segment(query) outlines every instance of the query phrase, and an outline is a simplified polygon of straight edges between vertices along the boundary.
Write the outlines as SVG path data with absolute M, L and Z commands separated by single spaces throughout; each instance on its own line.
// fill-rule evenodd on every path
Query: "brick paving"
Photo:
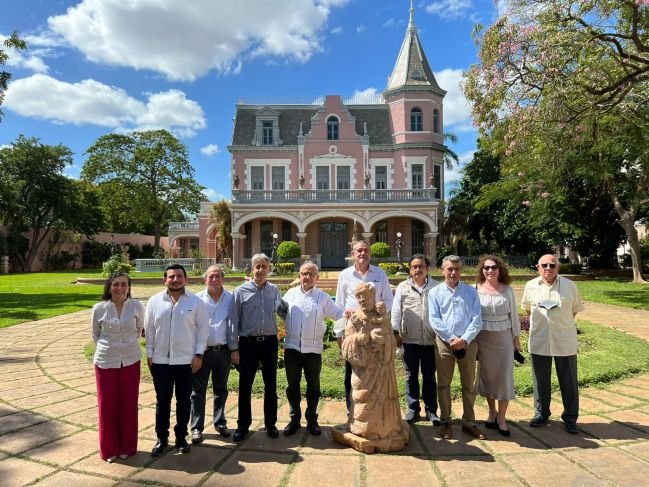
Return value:
M 270 440 L 263 431 L 261 400 L 253 400 L 254 417 L 253 434 L 240 445 L 221 438 L 214 431 L 206 430 L 206 441 L 184 456 L 171 450 L 155 460 L 149 453 L 154 443 L 154 394 L 150 384 L 143 383 L 140 397 L 139 452 L 129 459 L 108 464 L 98 457 L 94 369 L 84 355 L 84 346 L 89 343 L 89 310 L 76 313 L 0 329 L 0 486 L 135 486 L 139 485 L 208 486 L 397 486 L 401 485 L 458 486 L 520 485 L 529 486 L 581 485 L 586 486 L 628 486 L 649 485 L 649 375 L 636 376 L 603 388 L 583 388 L 579 435 L 567 435 L 557 415 L 546 428 L 532 429 L 527 424 L 532 412 L 530 397 L 519 398 L 509 406 L 511 438 L 503 438 L 487 429 L 488 439 L 483 441 L 466 436 L 455 424 L 453 441 L 442 440 L 434 426 L 421 422 L 412 427 L 412 440 L 405 451 L 386 455 L 364 455 L 332 442 L 330 428 L 346 418 L 342 401 L 323 401 L 319 411 L 324 436 L 312 438 L 303 427 L 294 437 Z M 649 312 L 590 303 L 579 318 L 610 326 L 649 340 Z M 231 427 L 236 424 L 236 394 L 230 394 L 227 409 Z M 287 420 L 287 402 L 280 391 L 280 430 Z M 478 417 L 485 418 L 484 403 L 476 406 Z M 138 296 L 151 293 L 138 288 Z

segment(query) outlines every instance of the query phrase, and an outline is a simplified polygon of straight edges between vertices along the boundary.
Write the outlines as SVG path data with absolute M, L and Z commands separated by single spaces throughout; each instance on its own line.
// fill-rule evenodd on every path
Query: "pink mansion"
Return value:
M 446 93 L 437 83 L 418 37 L 411 8 L 408 29 L 386 88 L 375 100 L 346 100 L 334 94 L 308 103 L 237 103 L 232 141 L 228 149 L 231 154 L 233 267 L 243 268 L 253 254 L 260 252 L 271 254 L 274 234 L 278 235 L 278 241 L 293 240 L 323 268 L 343 268 L 353 236 L 373 242 L 386 242 L 393 248 L 399 232 L 403 243 L 403 256 L 423 252 L 435 259 L 443 215 L 444 156 L 443 115 L 443 99 Z M 169 231 L 170 246 L 182 249 L 198 248 L 209 257 L 217 256 L 215 229 L 207 219 L 211 203 L 203 202 L 197 222 L 171 223 Z

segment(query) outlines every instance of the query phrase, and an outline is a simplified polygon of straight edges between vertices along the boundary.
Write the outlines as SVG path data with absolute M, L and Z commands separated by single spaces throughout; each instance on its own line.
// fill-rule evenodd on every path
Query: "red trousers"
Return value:
M 100 457 L 105 460 L 120 455 L 132 455 L 137 452 L 138 430 L 138 405 L 140 374 L 140 361 L 129 366 L 117 368 L 103 369 L 95 366 L 98 406 Z

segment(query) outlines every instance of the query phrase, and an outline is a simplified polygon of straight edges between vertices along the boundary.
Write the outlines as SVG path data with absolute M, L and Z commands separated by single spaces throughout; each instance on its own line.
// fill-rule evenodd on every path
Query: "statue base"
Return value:
M 403 424 L 402 428 L 403 434 L 395 437 L 370 440 L 351 433 L 347 424 L 337 425 L 331 429 L 333 439 L 338 443 L 349 446 L 362 453 L 371 454 L 376 452 L 385 453 L 404 450 L 410 439 L 410 431 L 408 423 L 402 420 Z

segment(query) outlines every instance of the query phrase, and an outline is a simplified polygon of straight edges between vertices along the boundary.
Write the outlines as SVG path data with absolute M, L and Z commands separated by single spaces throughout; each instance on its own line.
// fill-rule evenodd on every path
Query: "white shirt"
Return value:
M 231 330 L 231 324 L 230 317 L 233 304 L 233 294 L 222 287 L 222 292 L 217 302 L 214 301 L 207 289 L 201 291 L 196 294 L 208 308 L 209 320 L 209 334 L 207 342 L 207 346 L 223 345 L 227 345 Z
M 323 349 L 323 336 L 326 330 L 325 317 L 336 320 L 342 317 L 343 309 L 336 304 L 327 293 L 315 287 L 306 292 L 299 286 L 288 290 L 283 299 L 287 302 L 289 307 L 285 323 L 286 327 L 285 348 L 292 349 L 305 353 L 314 353 L 321 354 Z
M 573 282 L 558 275 L 553 284 L 549 286 L 539 277 L 527 282 L 524 290 L 521 307 L 530 312 L 529 353 L 546 356 L 567 356 L 576 355 L 578 350 L 577 331 L 574 316 L 577 312 L 582 311 L 584 307 L 579 291 Z M 560 305 L 547 310 L 549 302 L 560 303 Z M 546 302 L 545 307 L 540 305 Z
M 92 327 L 92 338 L 96 345 L 93 362 L 98 368 L 106 369 L 132 365 L 141 359 L 141 351 L 138 340 L 141 335 L 144 324 L 144 307 L 141 302 L 128 298 L 123 304 L 121 315 L 118 316 L 116 305 L 110 300 L 100 302 L 93 306 L 91 319 Z
M 186 289 L 174 306 L 167 289 L 153 296 L 148 303 L 145 316 L 145 328 L 147 357 L 152 358 L 154 363 L 175 365 L 190 364 L 195 354 L 203 354 L 205 350 L 209 331 L 209 320 L 207 306 L 196 296 Z
M 386 312 L 390 312 L 393 301 L 393 294 L 387 276 L 383 270 L 376 266 L 370 265 L 368 270 L 363 277 L 356 269 L 355 266 L 348 267 L 340 273 L 337 286 L 336 297 L 335 303 L 344 310 L 355 310 L 359 308 L 355 295 L 355 290 L 358 284 L 370 282 L 374 284 L 376 291 L 376 301 L 383 301 L 386 307 Z M 339 332 L 336 337 L 342 337 L 344 332 Z

